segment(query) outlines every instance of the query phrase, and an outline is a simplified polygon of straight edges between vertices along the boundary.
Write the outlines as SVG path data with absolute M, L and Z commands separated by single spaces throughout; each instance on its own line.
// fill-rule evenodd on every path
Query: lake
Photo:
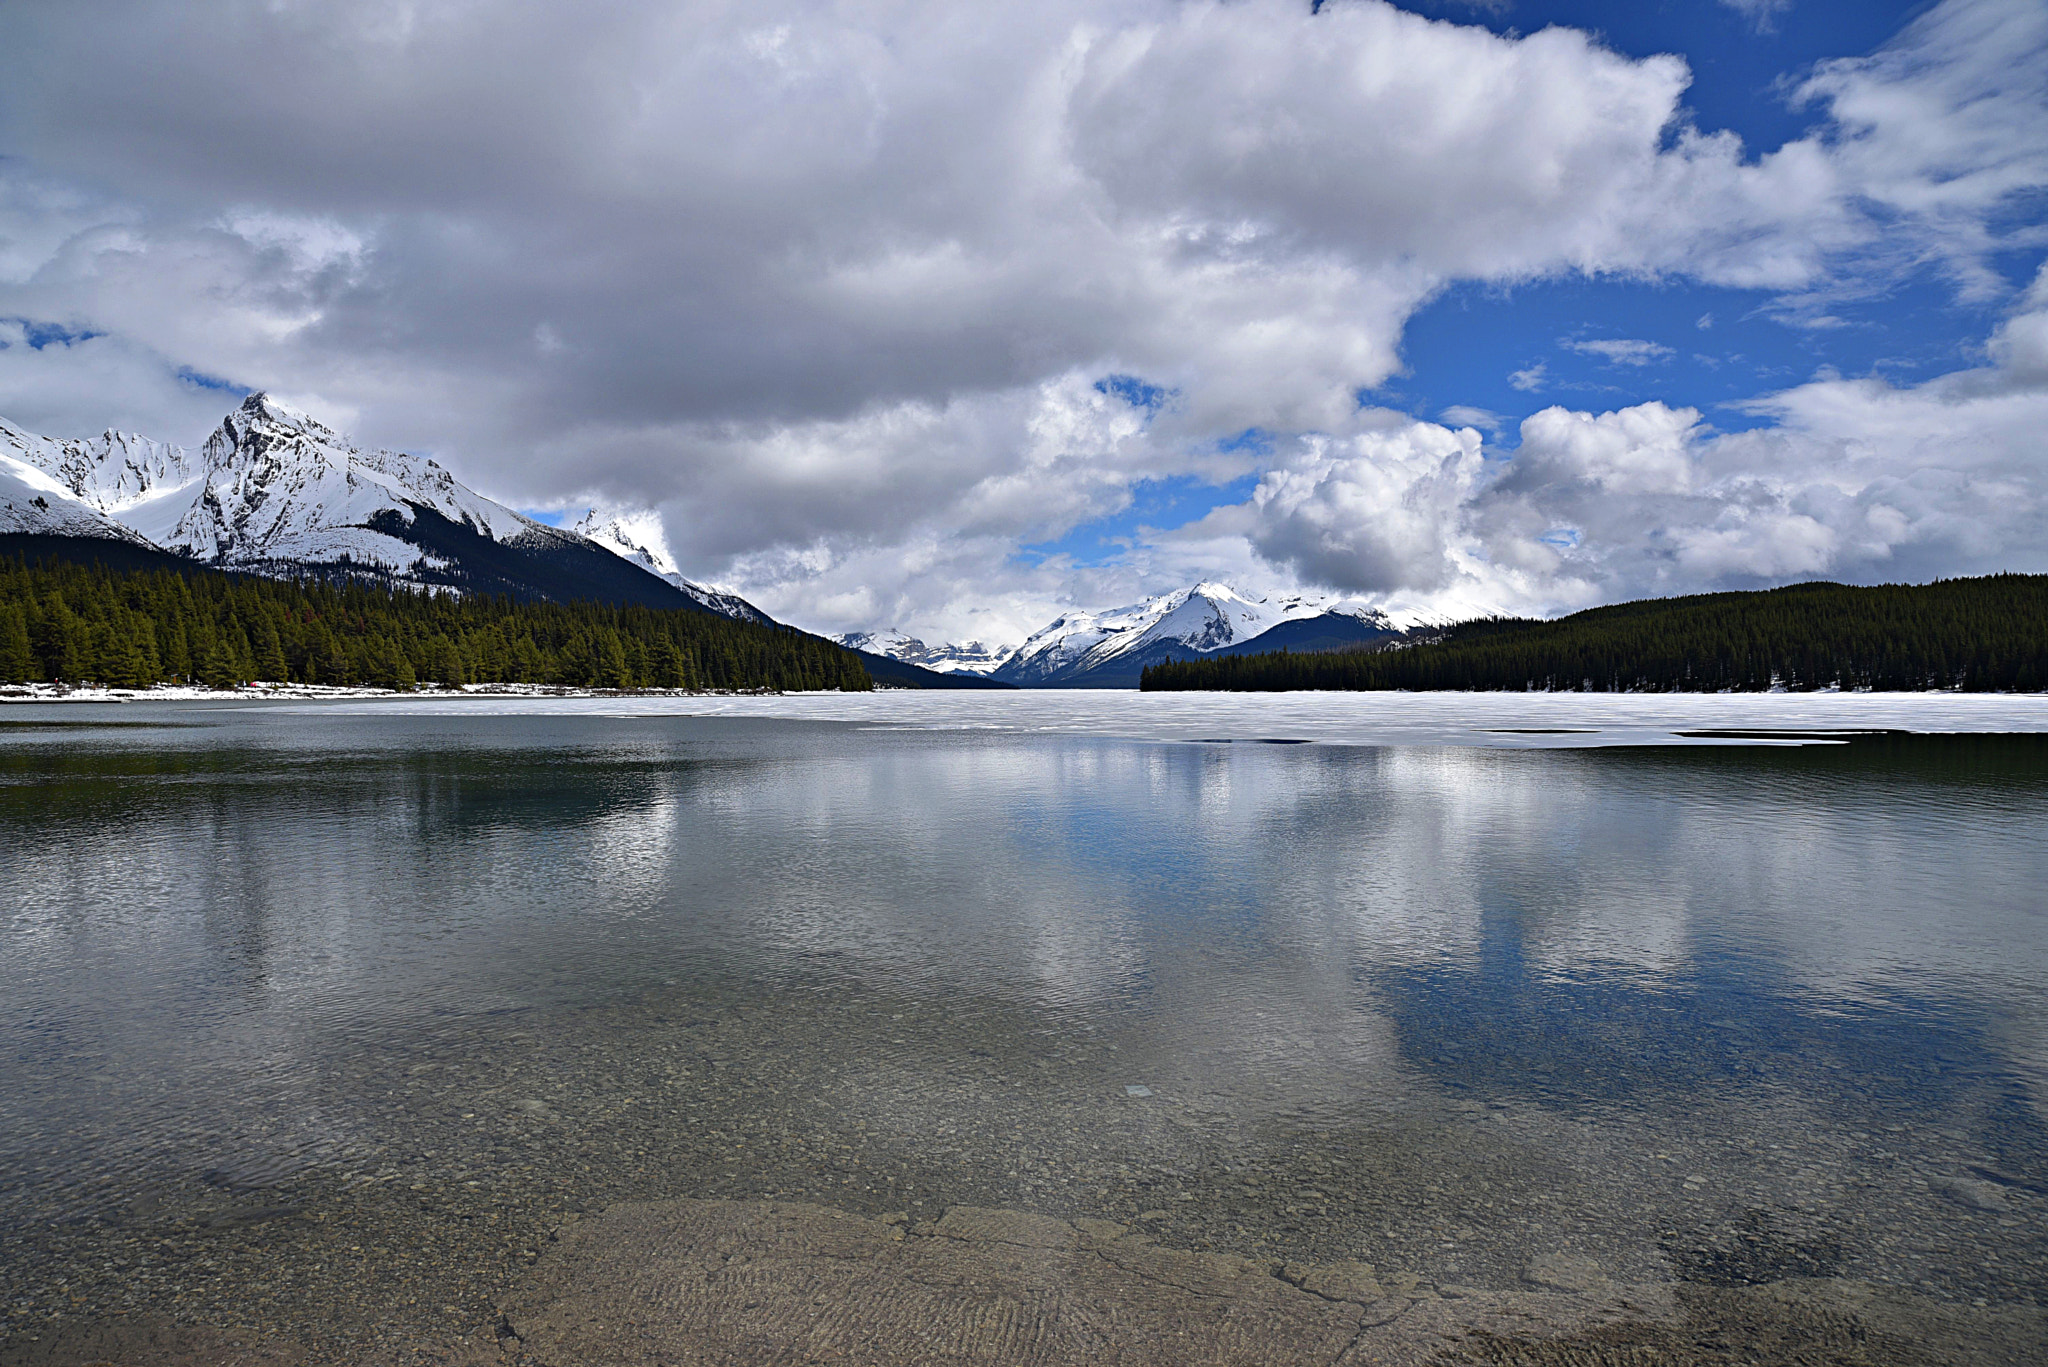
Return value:
M 505 1299 L 622 1203 L 677 1200 L 822 1205 L 928 1235 L 956 1208 L 1029 1213 L 1311 1284 L 1302 1268 L 1371 1266 L 1372 1304 L 1413 1309 L 1413 1352 L 1446 1353 L 1460 1316 L 1575 1306 L 1571 1333 L 1743 1345 L 1790 1314 L 1803 1334 L 1946 1346 L 1934 1360 L 2040 1361 L 2048 1259 L 2048 707 L 2040 698 L 1038 695 L 537 699 L 9 705 L 0 729 L 0 1362 L 127 1324 L 207 1326 L 307 1345 L 316 1361 L 388 1361 L 421 1345 L 512 1340 Z

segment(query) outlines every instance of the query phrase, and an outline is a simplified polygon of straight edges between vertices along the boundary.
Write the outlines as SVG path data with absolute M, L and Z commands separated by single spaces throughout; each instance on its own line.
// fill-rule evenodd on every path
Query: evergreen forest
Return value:
M 1676 692 L 1838 688 L 1882 690 L 2040 691 L 2048 687 L 2048 575 L 2002 574 L 1928 584 L 1854 587 L 1820 581 L 1770 590 L 1637 601 L 1589 610 L 1551 621 L 1492 617 L 1451 626 L 1423 642 L 1327 653 L 1277 653 L 1168 661 L 1146 669 L 1140 686 L 1147 690 L 1520 690 Z
M 47 681 L 131 688 L 169 681 L 225 688 L 255 681 L 413 688 L 419 684 L 520 683 L 611 688 L 867 690 L 871 682 L 857 656 L 830 642 L 792 629 L 737 621 L 710 613 L 593 603 L 564 604 L 401 590 L 352 583 L 260 579 L 200 569 L 111 569 L 101 565 L 0 559 L 0 684 Z

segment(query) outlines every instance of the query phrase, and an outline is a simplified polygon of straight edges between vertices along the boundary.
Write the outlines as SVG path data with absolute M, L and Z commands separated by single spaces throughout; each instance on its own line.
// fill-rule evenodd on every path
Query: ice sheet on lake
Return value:
M 1658 744 L 1773 743 L 1767 732 L 1791 733 L 1778 744 L 1829 732 L 1889 730 L 1931 733 L 2048 731 L 2048 696 L 1915 693 L 1629 694 L 1511 693 L 1146 693 L 1096 690 L 940 691 L 889 690 L 863 694 L 822 693 L 769 696 L 521 696 L 407 697 L 313 705 L 306 710 L 416 715 L 587 715 L 629 718 L 720 716 L 834 722 L 940 730 L 983 730 L 1091 735 L 1144 740 L 1245 743 L 1298 741 L 1354 745 L 1450 745 L 1528 748 Z M 1751 732 L 1746 736 L 1685 736 L 1683 732 Z

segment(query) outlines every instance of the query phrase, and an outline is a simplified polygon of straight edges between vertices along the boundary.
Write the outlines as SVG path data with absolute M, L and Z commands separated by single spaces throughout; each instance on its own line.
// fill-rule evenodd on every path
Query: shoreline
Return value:
M 1512 1285 L 1490 1288 L 1430 1282 L 1354 1260 L 1308 1264 L 1175 1247 L 1121 1221 L 959 1205 L 926 1220 L 798 1201 L 684 1198 L 613 1204 L 589 1219 L 566 1214 L 482 1313 L 438 1333 L 416 1330 L 372 1344 L 311 1343 L 258 1312 L 237 1326 L 147 1312 L 60 1318 L 0 1338 L 0 1367 L 302 1367 L 309 1363 L 435 1363 L 450 1367 L 655 1367 L 679 1361 L 714 1361 L 733 1367 L 856 1360 L 878 1367 L 946 1362 L 1131 1367 L 1333 1367 L 1350 1363 L 1585 1367 L 1589 1364 L 1686 1367 L 2022 1367 L 2048 1338 L 2048 1310 L 2021 1302 L 1961 1305 L 1902 1287 L 1832 1276 L 1615 1282 L 1590 1258 L 1547 1253 L 1530 1260 Z

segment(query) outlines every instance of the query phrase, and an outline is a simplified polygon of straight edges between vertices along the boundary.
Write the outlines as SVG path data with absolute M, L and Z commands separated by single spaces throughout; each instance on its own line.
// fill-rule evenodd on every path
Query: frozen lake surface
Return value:
M 866 694 L 825 693 L 769 696 L 597 697 L 498 696 L 395 698 L 317 705 L 321 711 L 423 715 L 490 714 L 542 716 L 721 716 L 843 722 L 944 730 L 997 730 L 1163 740 L 1288 739 L 1347 745 L 1463 745 L 1531 747 L 1700 743 L 1679 733 L 1717 730 L 1786 731 L 2032 732 L 2048 730 L 2048 695 L 1972 695 L 1940 693 L 1618 694 L 1520 693 L 1143 693 L 1109 690 L 921 691 L 880 690 Z

